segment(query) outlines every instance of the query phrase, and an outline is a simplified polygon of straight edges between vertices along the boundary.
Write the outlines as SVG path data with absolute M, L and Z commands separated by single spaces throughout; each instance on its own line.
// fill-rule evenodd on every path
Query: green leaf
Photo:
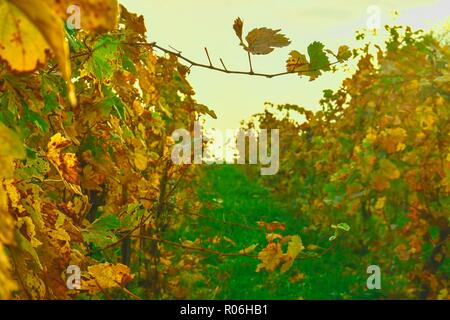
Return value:
M 314 42 L 308 46 L 308 54 L 310 58 L 310 63 L 311 69 L 316 71 L 321 70 L 326 71 L 330 70 L 330 66 L 329 65 L 330 63 L 328 57 L 324 51 L 324 46 L 322 43 L 318 42 Z
M 119 53 L 120 55 L 119 47 L 120 43 L 119 39 L 114 38 L 108 35 L 104 35 L 95 44 L 92 55 L 86 63 L 85 66 L 85 70 L 97 77 L 102 81 L 106 79 L 111 78 L 114 72 L 118 65 Z
M 49 126 L 48 122 L 39 114 L 33 111 L 25 104 L 23 104 L 25 113 L 24 120 L 27 122 L 32 123 L 38 127 L 41 131 L 45 133 L 48 132 Z
M 352 53 L 347 45 L 343 45 L 339 47 L 337 56 L 336 56 L 339 61 L 345 61 L 349 59 L 352 55 Z
M 92 223 L 87 229 L 83 231 L 83 236 L 86 242 L 94 243 L 98 247 L 104 247 L 117 241 L 118 239 L 113 231 L 118 229 L 121 225 L 118 217 L 110 214 L 108 214 L 101 217 Z
M 120 221 L 118 217 L 114 215 L 108 214 L 107 214 L 94 221 L 93 224 L 96 228 L 104 230 L 109 230 L 107 231 L 118 229 L 120 226 Z
M 430 226 L 428 230 L 429 233 L 432 239 L 434 240 L 438 239 L 440 232 L 439 227 L 435 226 Z
M 135 65 L 133 61 L 126 55 L 124 55 L 122 60 L 122 64 L 124 69 L 130 72 L 134 75 L 137 75 L 137 70 Z

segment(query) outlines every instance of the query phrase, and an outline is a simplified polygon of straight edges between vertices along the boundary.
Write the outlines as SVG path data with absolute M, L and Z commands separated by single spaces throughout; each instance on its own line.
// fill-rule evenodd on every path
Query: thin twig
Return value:
M 113 248 L 120 244 L 126 239 L 131 236 L 133 232 L 134 232 L 142 226 L 147 222 L 148 222 L 152 216 L 154 215 L 150 214 L 146 217 L 142 216 L 140 223 L 136 226 L 130 230 L 118 240 L 104 247 L 89 251 L 90 254 L 92 254 L 108 250 L 109 249 Z
M 194 247 L 186 245 L 176 242 L 159 238 L 149 236 L 142 235 L 138 236 L 131 236 L 137 238 L 149 239 L 158 242 L 181 248 L 188 250 L 200 252 L 213 255 L 216 255 L 220 257 L 236 257 L 240 256 L 247 257 L 255 259 L 259 259 L 258 255 L 253 255 L 242 253 L 225 253 L 201 247 Z M 319 254 L 317 254 L 316 258 L 319 258 L 334 249 L 336 245 L 332 245 Z M 301 253 L 295 259 L 310 259 L 316 257 L 305 255 Z
M 70 60 L 73 60 L 80 57 L 86 56 L 91 54 L 91 51 L 84 51 L 77 54 L 72 55 L 70 58 Z M 47 72 L 47 74 L 49 74 L 53 72 L 59 66 L 57 63 L 51 67 Z
M 196 251 L 208 254 L 216 255 L 222 257 L 228 257 L 241 256 L 253 258 L 257 258 L 257 256 L 249 255 L 250 254 L 236 253 L 224 253 L 219 251 L 211 250 L 206 248 L 198 247 L 194 247 L 167 240 L 148 236 L 140 235 L 142 236 L 131 236 L 134 237 L 138 237 L 155 241 L 173 246 L 174 246 L 188 250 Z
M 253 74 L 254 73 L 253 70 L 251 58 L 251 56 L 250 52 L 246 52 L 248 53 L 248 58 L 250 69 L 250 74 Z
M 181 51 L 177 49 L 172 46 L 169 45 L 169 49 L 170 48 L 181 54 L 182 52 Z
M 105 296 L 107 300 L 113 300 L 112 298 L 99 283 L 95 277 L 94 280 L 96 285 Z
M 141 43 L 123 43 L 132 46 L 139 46 L 155 48 L 159 50 L 168 54 L 171 54 L 186 62 L 190 65 L 190 69 L 194 66 L 213 70 L 229 74 L 239 74 L 244 75 L 259 76 L 268 78 L 272 78 L 292 74 L 308 74 L 308 73 L 321 70 L 320 68 L 304 70 L 300 71 L 287 71 L 276 73 L 270 73 L 272 74 L 264 73 L 254 72 L 235 70 L 229 70 L 225 68 L 213 66 L 196 62 L 184 56 L 179 52 L 175 52 L 171 50 L 162 47 L 156 44 L 156 42 L 150 43 Z M 339 63 L 339 61 L 336 61 L 329 64 L 328 67 Z
M 206 46 L 204 49 L 206 53 L 209 63 L 210 67 L 214 66 L 213 65 L 207 48 Z
M 133 293 L 120 283 L 121 282 L 115 281 L 118 286 L 119 284 L 119 286 L 122 290 L 123 291 L 127 294 L 132 297 L 136 300 L 143 300 L 142 298 Z
M 224 70 L 228 71 L 221 57 L 220 60 L 220 61 L 224 69 Z

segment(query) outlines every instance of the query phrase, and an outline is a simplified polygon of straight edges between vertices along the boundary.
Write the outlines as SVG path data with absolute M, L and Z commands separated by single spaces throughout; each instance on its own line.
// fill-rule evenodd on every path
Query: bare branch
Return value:
M 211 65 L 199 63 L 192 60 L 184 56 L 179 52 L 173 51 L 160 46 L 155 42 L 151 43 L 124 43 L 132 46 L 139 46 L 155 48 L 165 53 L 173 55 L 186 62 L 190 65 L 190 68 L 195 67 L 205 68 L 208 69 L 229 74 L 237 74 L 255 76 L 259 76 L 268 78 L 272 78 L 292 74 L 305 74 L 316 71 L 318 71 L 321 69 L 313 69 L 298 71 L 285 71 L 277 73 L 262 73 L 251 71 L 231 70 L 227 69 L 223 64 L 222 67 L 218 67 Z M 329 64 L 328 66 L 332 66 L 340 62 L 336 61 Z

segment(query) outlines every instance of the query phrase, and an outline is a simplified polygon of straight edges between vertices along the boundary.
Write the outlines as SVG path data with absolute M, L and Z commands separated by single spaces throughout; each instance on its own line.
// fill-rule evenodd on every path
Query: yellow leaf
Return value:
M 36 237 L 35 225 L 30 217 L 26 216 L 27 217 L 22 217 L 18 218 L 17 224 L 17 228 L 23 230 L 23 231 L 29 240 L 30 238 L 30 240 L 32 247 L 36 248 L 42 244 Z
M 88 290 L 91 292 L 95 292 L 100 291 L 104 289 L 116 288 L 124 285 L 133 279 L 128 266 L 122 264 L 118 264 L 102 263 L 104 264 L 99 264 L 88 267 L 88 280 L 82 281 L 82 290 Z
M 448 300 L 450 299 L 450 295 L 448 289 L 446 288 L 440 290 L 438 295 L 437 298 L 439 300 Z
M 134 155 L 134 163 L 137 169 L 141 171 L 143 171 L 147 169 L 148 164 L 148 160 L 147 156 L 143 153 L 139 152 L 136 152 Z
M 391 129 L 386 129 L 386 130 L 382 132 L 382 136 L 381 143 L 382 147 L 389 153 L 393 153 L 398 152 L 404 150 L 406 146 L 404 142 L 406 141 L 407 135 L 406 131 L 402 128 L 393 128 Z
M 6 191 L 4 188 L 3 184 L 0 179 L 0 218 L 2 222 L 0 225 L 0 243 L 9 244 L 13 244 L 13 231 L 15 227 L 14 225 L 14 221 L 12 217 L 8 211 L 8 199 Z
M 57 229 L 53 229 L 47 228 L 46 233 L 47 231 L 47 236 L 51 245 L 57 250 L 58 250 L 58 255 L 62 257 L 66 257 L 70 256 L 71 248 L 70 243 L 71 239 L 69 233 L 68 235 L 67 231 L 60 227 L 55 228 Z
M 48 145 L 49 152 L 47 153 L 51 154 L 55 154 L 59 157 L 59 153 L 58 149 L 61 149 L 66 147 L 70 145 L 71 144 L 69 140 L 62 136 L 61 133 L 58 133 L 53 136 L 52 136 L 50 141 Z
M 371 144 L 373 144 L 377 139 L 377 133 L 373 128 L 369 128 L 366 135 L 365 140 Z
M 11 270 L 12 272 L 10 261 L 1 242 L 0 245 L 0 299 L 4 300 L 10 298 L 11 292 L 17 288 L 16 284 L 13 279 L 11 275 Z
M 382 198 L 378 198 L 376 203 L 375 208 L 377 210 L 382 210 L 384 208 L 386 200 L 386 197 L 380 197 Z
M 418 106 L 415 111 L 420 124 L 423 128 L 425 130 L 432 130 L 437 120 L 437 116 L 434 112 L 432 107 L 428 106 Z
M 307 247 L 308 250 L 313 251 L 314 251 L 320 248 L 318 245 L 311 244 L 310 243 Z
M 66 185 L 68 187 L 77 194 L 82 195 L 80 184 L 80 177 L 79 175 L 81 171 L 80 166 L 78 159 L 75 154 L 71 153 L 67 153 L 63 154 L 61 149 L 63 149 L 71 144 L 71 141 L 62 136 L 59 132 L 53 136 L 48 144 L 47 158 L 52 164 L 58 172 Z
M 47 63 L 48 53 L 53 52 L 64 78 L 67 82 L 69 90 L 69 95 L 72 104 L 74 104 L 75 96 L 71 79 L 71 73 L 69 55 L 69 48 L 65 38 L 63 22 L 45 2 L 32 0 L 2 0 L 0 3 L 0 18 L 3 27 L 0 32 L 0 57 L 7 62 L 13 72 L 31 72 L 36 70 Z
M 295 259 L 298 255 L 300 252 L 304 250 L 304 246 L 303 246 L 301 238 L 297 235 L 293 235 L 295 236 L 291 236 L 290 242 L 288 244 L 287 254 L 290 258 Z
M 10 260 L 5 250 L 4 244 L 13 244 L 14 240 L 14 236 L 13 232 L 14 228 L 14 222 L 11 216 L 8 211 L 8 198 L 6 192 L 0 179 L 0 250 L 0 299 L 6 299 L 10 298 L 11 291 L 16 289 L 16 284 L 12 276 L 12 270 Z
M 351 56 L 352 54 L 348 46 L 344 45 L 343 45 L 339 47 L 338 51 L 337 58 L 339 61 L 348 60 Z
M 233 246 L 236 246 L 236 243 L 231 239 L 225 236 L 224 235 L 223 240 L 229 243 Z
M 13 183 L 13 179 L 5 179 L 4 181 L 6 192 L 10 201 L 12 207 L 16 209 L 20 209 L 18 208 L 21 207 L 20 203 L 21 197 L 16 187 L 15 187 Z M 20 211 L 21 212 L 25 211 L 22 207 Z
M 239 251 L 239 253 L 245 255 L 249 254 L 255 250 L 258 246 L 258 244 L 254 244 L 246 248 Z
M 79 175 L 80 171 L 80 165 L 78 160 L 75 154 L 71 153 L 67 153 L 63 155 L 62 160 L 63 170 L 62 170 L 64 177 L 69 183 L 79 185 L 80 183 L 80 179 Z
M 23 148 L 22 143 L 15 133 L 1 123 L 0 124 L 0 178 L 11 178 L 15 167 L 13 161 L 16 159 L 22 159 L 26 156 Z
M 306 56 L 295 50 L 291 52 L 289 57 L 286 63 L 287 70 L 290 72 L 296 72 L 300 74 L 300 75 L 304 72 L 308 71 L 310 68 L 310 66 L 307 60 Z
M 264 269 L 269 270 L 267 271 L 273 272 L 280 263 L 281 263 L 283 255 L 281 248 L 281 244 L 279 243 L 269 243 L 267 247 L 262 250 L 258 255 L 258 257 L 261 261 L 261 262 L 257 267 L 256 271 L 258 272 Z
M 272 242 L 277 239 L 282 239 L 283 237 L 279 234 L 273 233 L 270 233 L 266 234 L 266 239 L 268 242 Z
M 446 100 L 441 96 L 439 96 L 437 97 L 435 102 L 436 106 L 442 106 L 444 105 Z
M 400 176 L 400 172 L 397 168 L 393 163 L 386 159 L 381 159 L 380 162 L 380 170 L 383 176 L 388 179 L 393 180 L 398 179 Z
M 32 300 L 37 300 L 44 299 L 46 294 L 46 287 L 44 281 L 38 277 L 33 271 L 26 273 L 24 276 L 23 283 L 27 290 L 31 296 Z
M 288 243 L 288 247 L 287 252 L 284 256 L 285 263 L 281 266 L 280 272 L 283 273 L 287 272 L 292 266 L 296 258 L 300 252 L 304 250 L 304 246 L 303 246 L 301 238 L 297 235 L 290 237 L 290 242 Z

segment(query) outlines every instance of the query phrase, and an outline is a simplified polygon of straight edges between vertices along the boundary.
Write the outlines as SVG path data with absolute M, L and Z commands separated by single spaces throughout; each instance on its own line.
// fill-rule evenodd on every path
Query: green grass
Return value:
M 338 239 L 335 248 L 320 258 L 298 259 L 290 270 L 282 275 L 278 270 L 272 274 L 265 271 L 256 272 L 257 259 L 246 257 L 220 257 L 208 254 L 202 263 L 210 265 L 203 275 L 206 280 L 197 284 L 197 290 L 220 288 L 219 292 L 207 298 L 222 299 L 365 299 L 377 298 L 377 292 L 364 290 L 367 276 L 364 264 L 358 262 L 358 257 L 351 251 L 341 246 Z M 205 167 L 202 184 L 197 186 L 198 193 L 203 206 L 201 218 L 189 220 L 188 224 L 175 234 L 170 235 L 172 239 L 186 239 L 193 240 L 200 238 L 204 240 L 203 245 L 210 249 L 229 253 L 236 252 L 253 244 L 259 244 L 255 254 L 266 246 L 265 233 L 257 228 L 257 221 L 279 221 L 286 224 L 286 230 L 281 233 L 285 235 L 300 235 L 305 245 L 318 242 L 317 237 L 303 234 L 302 229 L 309 224 L 284 208 L 283 204 L 274 200 L 269 191 L 247 177 L 240 167 L 224 165 Z M 208 242 L 207 239 L 216 236 L 224 236 L 232 240 L 234 244 L 224 241 L 217 243 Z M 302 272 L 305 278 L 292 284 L 288 278 Z M 331 245 L 326 238 L 319 243 L 325 247 Z M 248 229 L 234 224 L 247 226 L 254 229 Z

